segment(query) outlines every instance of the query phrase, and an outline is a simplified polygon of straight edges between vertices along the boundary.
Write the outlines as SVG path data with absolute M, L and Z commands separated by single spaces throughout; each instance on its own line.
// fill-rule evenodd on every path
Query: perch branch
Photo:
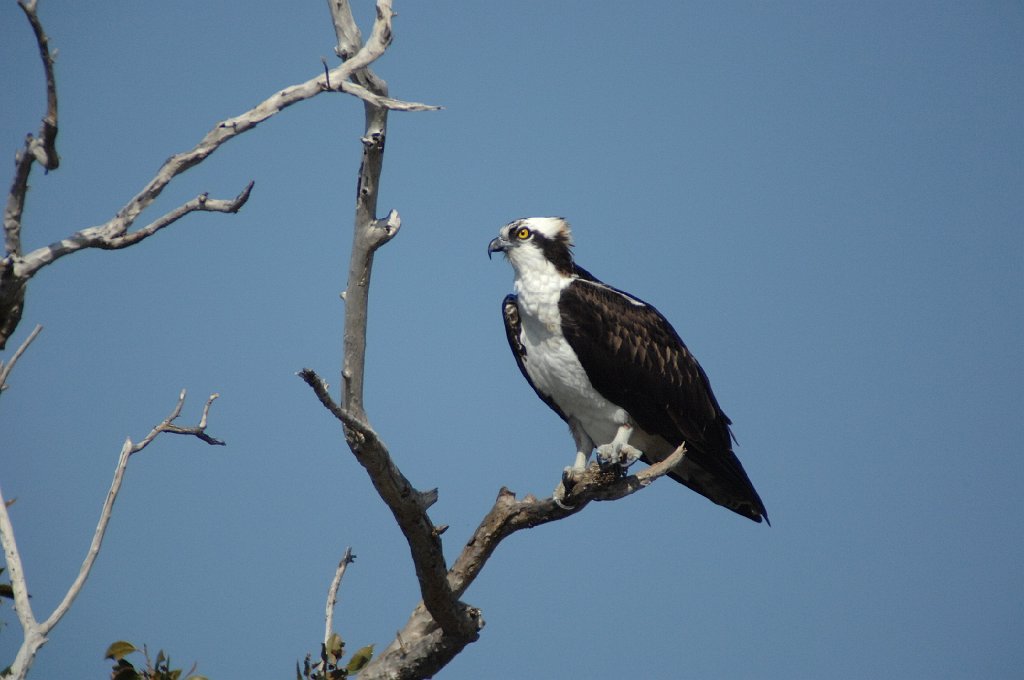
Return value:
M 110 488 L 105 499 L 93 537 L 78 574 L 61 601 L 45 621 L 40 622 L 35 619 L 28 599 L 28 588 L 6 503 L 0 491 L 0 536 L 10 573 L 17 611 L 24 635 L 24 640 L 11 667 L 11 676 L 19 680 L 25 678 L 39 649 L 46 643 L 50 632 L 66 614 L 81 591 L 94 565 L 103 541 L 130 457 L 146 448 L 161 432 L 175 432 L 173 423 L 180 415 L 187 392 L 182 389 L 177 403 L 169 416 L 156 426 L 137 444 L 128 437 L 122 446 Z M 200 424 L 194 428 L 178 428 L 179 433 L 190 434 L 209 443 L 220 443 L 205 435 L 206 423 L 210 404 L 217 395 L 212 395 L 205 406 Z
M 449 572 L 449 583 L 455 597 L 461 597 L 477 576 L 500 542 L 517 531 L 562 519 L 579 512 L 591 502 L 618 500 L 645 488 L 679 464 L 685 455 L 685 447 L 681 446 L 667 458 L 631 476 L 616 478 L 593 463 L 560 506 L 553 498 L 539 500 L 529 494 L 520 501 L 506 488 L 501 489 L 493 506 L 472 536 Z M 392 680 L 431 677 L 461 652 L 468 642 L 446 634 L 432 619 L 421 603 L 413 612 L 405 626 L 390 643 L 361 674 L 361 680 Z
M 646 487 L 678 465 L 685 455 L 685 445 L 681 445 L 665 459 L 632 475 L 617 479 L 612 478 L 595 463 L 591 464 L 580 481 L 566 497 L 561 505 L 552 498 L 541 500 L 529 495 L 518 501 L 513 492 L 504 487 L 500 490 L 494 505 L 478 527 L 449 572 L 449 584 L 458 597 L 469 587 L 499 543 L 508 536 L 522 529 L 535 527 L 576 514 L 593 501 L 614 501 L 632 494 Z
M 478 636 L 483 623 L 480 611 L 458 601 L 502 539 L 520 529 L 560 519 L 580 511 L 593 500 L 615 500 L 649 485 L 681 460 L 685 452 L 681 448 L 664 461 L 624 480 L 610 477 L 595 467 L 575 486 L 565 500 L 571 507 L 529 496 L 520 502 L 505 488 L 452 569 L 446 571 L 440 536 L 443 529 L 434 526 L 426 511 L 436 499 L 436 492 L 418 492 L 397 468 L 381 439 L 370 425 L 363 404 L 368 294 L 375 251 L 395 236 L 402 223 L 394 210 L 384 219 L 376 218 L 378 189 L 386 137 L 387 110 L 365 99 L 366 129 L 362 139 L 364 147 L 357 188 L 353 241 L 346 291 L 344 349 L 340 405 L 334 402 L 323 379 L 307 368 L 300 373 L 322 403 L 342 424 L 349 447 L 394 515 L 410 547 L 423 599 L 389 647 L 361 671 L 361 678 L 419 678 L 432 676 Z M 328 0 L 338 39 L 337 54 L 344 60 L 364 49 L 347 0 Z M 377 1 L 377 19 L 369 43 L 390 43 L 390 0 Z M 366 67 L 351 73 L 349 80 L 381 96 L 387 96 L 387 84 Z

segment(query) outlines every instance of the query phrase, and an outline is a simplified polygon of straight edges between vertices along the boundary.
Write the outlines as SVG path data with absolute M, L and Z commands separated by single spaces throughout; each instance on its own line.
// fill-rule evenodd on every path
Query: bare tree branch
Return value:
M 386 137 L 387 109 L 365 100 L 366 127 L 356 200 L 353 241 L 347 287 L 343 297 L 346 301 L 341 405 L 334 402 L 324 381 L 309 368 L 299 372 L 321 402 L 342 424 L 348 445 L 360 464 L 365 468 L 376 490 L 391 510 L 410 547 L 423 599 L 392 643 L 361 672 L 360 678 L 429 678 L 478 637 L 484 623 L 480 611 L 459 601 L 502 539 L 518 530 L 569 517 L 594 500 L 616 500 L 647 486 L 680 462 L 684 454 L 682 447 L 665 460 L 633 476 L 622 478 L 593 465 L 560 504 L 552 498 L 540 501 L 530 495 L 518 502 L 513 493 L 504 488 L 451 570 L 446 570 L 440 536 L 445 528 L 434 526 L 426 511 L 437 499 L 437 491 L 423 492 L 416 490 L 395 464 L 382 440 L 370 425 L 363 403 L 368 297 L 373 260 L 376 250 L 396 235 L 402 223 L 393 209 L 385 220 L 376 218 L 378 187 Z M 346 0 L 328 0 L 338 39 L 337 55 L 344 58 L 362 53 L 361 37 Z M 377 19 L 369 43 L 387 44 L 391 40 L 390 22 L 392 15 L 390 0 L 377 0 Z M 381 96 L 387 96 L 387 84 L 366 67 L 352 73 L 349 78 Z
M 355 556 L 352 553 L 351 547 L 346 547 L 345 551 L 337 567 L 336 571 L 329 588 L 325 609 L 325 622 L 324 645 L 328 644 L 331 635 L 333 631 L 333 625 L 334 611 L 337 603 L 338 593 L 342 579 L 347 569 L 347 566 L 355 560 Z
M 378 190 L 385 146 L 388 110 L 367 100 L 364 104 L 366 122 L 356 201 L 352 248 L 346 294 L 342 381 L 342 408 L 332 407 L 323 382 L 310 371 L 303 371 L 303 377 L 318 393 L 318 397 L 342 422 L 350 448 L 368 473 L 374 486 L 394 515 L 409 544 L 425 605 L 442 627 L 454 634 L 476 636 L 477 625 L 465 613 L 466 608 L 453 597 L 447 582 L 446 567 L 439 533 L 425 511 L 437 500 L 436 490 L 421 492 L 415 489 L 394 463 L 384 444 L 370 426 L 363 405 L 363 389 L 369 285 L 375 251 L 398 234 L 402 221 L 393 209 L 384 220 L 376 217 Z M 328 0 L 338 42 L 336 52 L 350 64 L 368 49 L 375 51 L 385 49 L 391 43 L 393 11 L 390 0 L 377 0 L 376 17 L 370 37 L 364 45 L 347 0 Z M 350 73 L 350 78 L 380 96 L 388 95 L 386 82 L 365 66 Z
M 36 12 L 36 1 L 29 2 L 18 1 L 33 30 L 44 68 L 47 94 L 47 107 L 38 136 L 26 135 L 24 148 L 16 154 L 16 168 L 15 177 L 8 198 L 4 219 L 5 241 L 5 254 L 21 254 L 20 227 L 30 169 L 33 162 L 39 162 L 47 170 L 57 169 L 59 160 L 55 145 L 57 133 L 57 102 L 53 56 L 49 49 L 49 41 Z
M 466 617 L 468 608 L 455 598 L 448 584 L 446 563 L 444 559 L 439 531 L 428 517 L 427 510 L 437 499 L 437 489 L 425 492 L 415 489 L 394 463 L 385 445 L 373 429 L 331 399 L 325 382 L 313 371 L 305 369 L 298 374 L 312 389 L 323 405 L 342 423 L 349 446 L 358 461 L 366 470 L 376 490 L 392 512 L 409 545 L 424 601 L 435 620 L 454 635 L 475 636 L 477 626 Z
M 43 327 L 38 324 L 18 348 L 7 363 L 0 360 L 0 394 L 8 388 L 6 381 L 18 360 L 41 331 Z
M 54 58 L 49 48 L 49 40 L 36 13 L 36 0 L 18 2 L 32 27 L 43 64 L 46 82 L 47 106 L 38 136 L 26 135 L 24 147 L 15 154 L 15 171 L 4 212 L 4 236 L 5 252 L 4 259 L 0 261 L 0 350 L 5 347 L 7 338 L 11 336 L 19 323 L 23 312 L 25 292 L 24 281 L 17 278 L 5 263 L 12 258 L 19 258 L 22 252 L 21 235 L 22 216 L 28 189 L 28 181 L 33 162 L 38 162 L 48 171 L 59 167 L 59 156 L 56 150 L 56 140 L 58 129 L 56 85 L 54 71 Z
M 194 436 L 208 444 L 213 445 L 224 446 L 225 442 L 211 436 L 206 433 L 209 411 L 213 401 L 220 397 L 219 393 L 215 393 L 210 396 L 205 404 L 199 424 L 195 426 L 185 428 L 172 424 L 178 416 L 185 397 L 185 390 L 182 390 L 177 410 L 171 417 L 159 425 L 155 431 Z
M 437 106 L 396 100 L 358 80 L 349 83 L 349 78 L 382 55 L 391 41 L 390 21 L 393 14 L 388 3 L 382 3 L 387 9 L 385 21 L 380 5 L 373 33 L 366 45 L 354 51 L 344 63 L 304 82 L 278 91 L 250 110 L 220 122 L 191 150 L 171 156 L 158 170 L 155 176 L 107 222 L 81 230 L 62 240 L 22 255 L 21 220 L 32 161 L 38 161 L 48 169 L 57 168 L 58 159 L 54 145 L 56 134 L 56 94 L 52 60 L 46 36 L 35 12 L 36 2 L 20 2 L 36 34 L 47 75 L 48 110 L 38 139 L 29 135 L 24 149 L 18 153 L 15 175 L 4 216 L 5 256 L 0 261 L 0 350 L 14 331 L 21 317 L 26 283 L 39 270 L 64 256 L 85 248 L 120 249 L 137 243 L 192 212 L 236 212 L 245 204 L 253 185 L 252 181 L 235 199 L 209 199 L 205 193 L 138 230 L 129 232 L 139 215 L 153 203 L 173 179 L 204 160 L 226 142 L 249 130 L 288 107 L 326 92 L 339 91 L 359 97 L 375 109 L 386 113 L 388 109 L 408 111 L 435 110 Z
M 387 109 L 364 102 L 365 132 L 362 138 L 363 152 L 357 188 L 352 248 L 345 299 L 346 303 L 342 377 L 342 404 L 361 421 L 366 420 L 362 402 L 364 373 L 368 294 L 374 252 L 386 241 L 375 228 L 377 224 L 377 196 L 386 138 Z M 389 0 L 378 1 L 376 19 L 371 37 L 366 46 L 362 45 L 362 37 L 351 11 L 348 0 L 328 0 L 337 39 L 336 53 L 349 64 L 372 43 L 386 48 L 392 40 L 391 22 L 393 15 Z M 382 96 L 388 96 L 387 84 L 367 67 L 352 72 L 350 79 Z M 401 222 L 398 213 L 392 210 L 388 218 L 396 234 Z
M 500 490 L 494 505 L 477 528 L 447 575 L 454 596 L 461 597 L 478 575 L 500 542 L 517 531 L 559 520 L 579 512 L 591 502 L 618 500 L 645 488 L 679 464 L 685 455 L 685 447 L 681 446 L 664 460 L 630 476 L 620 478 L 616 472 L 602 470 L 596 463 L 592 464 L 560 505 L 552 497 L 540 500 L 529 494 L 520 501 L 506 487 Z M 459 654 L 469 641 L 448 634 L 440 628 L 421 603 L 413 612 L 405 626 L 387 648 L 380 653 L 360 676 L 361 680 L 408 680 L 431 677 Z
M 540 501 L 531 495 L 517 501 L 514 492 L 502 487 L 494 505 L 478 527 L 449 572 L 449 581 L 454 594 L 461 596 L 477 576 L 488 558 L 503 539 L 519 530 L 538 526 L 576 514 L 593 501 L 612 501 L 621 499 L 646 487 L 678 465 L 685 455 L 685 445 L 682 445 L 665 459 L 640 471 L 636 474 L 619 478 L 616 471 L 605 471 L 595 462 L 587 469 L 580 482 L 576 484 L 561 503 L 550 497 Z
M 437 500 L 437 491 L 418 492 L 396 466 L 383 442 L 370 425 L 363 404 L 363 389 L 369 285 L 375 251 L 397 234 L 402 222 L 394 209 L 384 220 L 376 217 L 378 189 L 386 138 L 387 109 L 366 100 L 364 104 L 366 125 L 362 140 L 364 148 L 359 174 L 348 282 L 344 297 L 346 303 L 342 379 L 342 407 L 331 399 L 325 382 L 311 370 L 305 369 L 299 374 L 313 389 L 323 405 L 342 423 L 348 444 L 358 461 L 366 470 L 377 492 L 389 507 L 409 545 L 425 608 L 442 629 L 451 636 L 469 641 L 476 639 L 481 623 L 472 610 L 454 597 L 449 586 L 439 530 L 430 520 L 426 510 Z M 372 45 L 385 49 L 392 38 L 391 24 L 393 13 L 390 0 L 378 0 L 376 19 L 370 38 L 364 46 L 347 0 L 328 0 L 338 39 L 337 53 L 350 64 Z M 381 96 L 387 96 L 387 84 L 367 67 L 350 73 L 351 80 Z
M 432 597 L 449 598 L 428 607 L 426 587 L 421 577 L 421 588 L 424 598 L 393 642 L 361 672 L 361 679 L 386 678 L 390 680 L 431 677 L 478 637 L 483 621 L 480 611 L 458 601 L 479 573 L 500 542 L 517 531 L 562 519 L 579 512 L 591 502 L 618 500 L 645 488 L 679 464 L 685 455 L 685 446 L 681 446 L 668 457 L 634 475 L 620 478 L 617 472 L 602 470 L 595 462 L 560 503 L 553 498 L 539 500 L 531 495 L 517 501 L 513 492 L 502 488 L 494 505 L 481 523 L 447 575 L 449 592 L 433 592 Z M 363 456 L 367 449 L 377 449 L 371 457 L 387 467 L 386 474 L 367 469 L 378 492 L 391 508 L 410 545 L 418 568 L 422 544 L 415 541 L 415 531 L 430 522 L 421 503 L 401 503 L 397 510 L 393 497 L 415 498 L 415 491 L 394 464 L 375 432 L 331 400 L 325 383 L 308 368 L 300 373 L 327 409 L 345 425 L 346 438 L 360 462 L 366 466 Z M 440 624 L 435 609 L 450 615 L 460 615 L 477 630 L 450 629 Z M 428 500 L 432 504 L 437 497 L 435 491 Z M 381 485 L 380 477 L 392 481 Z M 436 527 L 432 533 L 437 537 L 440 533 Z M 411 521 L 405 513 L 413 514 Z
M 123 444 L 110 488 L 105 499 L 93 537 L 78 574 L 62 600 L 46 620 L 39 622 L 33 614 L 29 600 L 27 583 L 6 503 L 0 490 L 0 537 L 9 571 L 17 610 L 24 636 L 24 640 L 10 669 L 10 676 L 18 680 L 23 680 L 27 675 L 38 651 L 47 641 L 49 634 L 68 611 L 82 589 L 94 565 L 103 541 L 130 457 L 146 448 L 161 432 L 174 432 L 192 435 L 209 443 L 221 443 L 205 434 L 209 406 L 217 396 L 212 394 L 207 402 L 199 425 L 193 428 L 179 428 L 172 423 L 180 416 L 187 392 L 182 389 L 177 403 L 169 416 L 156 426 L 136 444 L 128 437 Z

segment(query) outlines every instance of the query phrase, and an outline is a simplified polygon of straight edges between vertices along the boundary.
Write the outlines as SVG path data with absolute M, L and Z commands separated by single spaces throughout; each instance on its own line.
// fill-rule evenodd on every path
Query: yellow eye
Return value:
M 526 227 L 521 227 L 516 233 L 516 237 L 520 240 L 525 240 L 529 238 L 532 232 Z

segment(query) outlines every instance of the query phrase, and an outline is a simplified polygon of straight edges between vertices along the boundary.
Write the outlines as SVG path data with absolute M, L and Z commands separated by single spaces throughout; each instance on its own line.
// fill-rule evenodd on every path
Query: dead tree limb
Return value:
M 448 573 L 449 584 L 454 597 L 461 597 L 479 574 L 501 541 L 518 531 L 566 518 L 581 511 L 592 501 L 611 501 L 621 499 L 646 487 L 678 465 L 686 454 L 682 446 L 665 459 L 631 476 L 619 477 L 615 472 L 603 470 L 594 462 L 560 505 L 554 498 L 538 499 L 530 494 L 518 501 L 513 492 L 503 486 L 492 508 L 483 519 Z M 421 603 L 415 609 L 404 627 L 391 642 L 360 675 L 361 680 L 409 680 L 431 677 L 459 654 L 468 642 L 447 634 L 436 623 Z
M 17 362 L 41 331 L 43 327 L 38 324 L 29 335 L 22 343 L 7 362 L 0 360 L 0 396 L 8 388 L 7 379 L 12 371 Z
M 333 631 L 333 624 L 334 612 L 337 602 L 340 585 L 349 564 L 353 563 L 356 557 L 352 553 L 351 547 L 347 547 L 338 565 L 333 579 L 329 587 L 325 608 L 325 623 L 324 644 L 327 644 Z
M 22 316 L 25 296 L 25 281 L 15 275 L 7 261 L 22 256 L 21 223 L 32 164 L 37 161 L 48 171 L 59 167 L 59 156 L 56 150 L 56 140 L 58 129 L 58 105 L 54 67 L 54 58 L 49 46 L 49 39 L 37 15 L 36 0 L 18 2 L 32 27 L 44 67 L 47 96 L 47 107 L 37 136 L 27 135 L 22 149 L 15 154 L 15 171 L 4 212 L 4 258 L 0 263 L 0 349 L 4 348 L 7 340 L 16 328 Z
M 409 545 L 425 608 L 438 626 L 450 636 L 464 641 L 463 645 L 475 639 L 482 624 L 477 611 L 459 602 L 451 592 L 438 529 L 429 518 L 426 510 L 436 501 L 437 491 L 418 491 L 396 466 L 383 442 L 370 425 L 363 403 L 368 293 L 375 251 L 398 234 L 402 221 L 394 209 L 383 219 L 377 218 L 377 197 L 387 132 L 387 108 L 366 100 L 362 158 L 357 187 L 352 249 L 345 298 L 345 323 L 340 406 L 329 396 L 326 383 L 310 369 L 299 374 L 312 388 L 323 405 L 341 422 L 349 446 L 358 461 L 366 470 L 376 490 L 392 512 Z M 393 11 L 390 0 L 378 0 L 376 20 L 365 46 L 347 0 L 327 0 L 335 25 L 338 43 L 336 53 L 348 63 L 367 49 L 383 50 L 391 43 Z M 387 97 L 387 84 L 363 65 L 350 74 L 351 81 L 382 97 Z
M 107 222 L 80 230 L 57 242 L 23 254 L 22 239 L 22 216 L 32 164 L 37 161 L 47 170 L 57 169 L 59 161 L 55 146 L 57 131 L 57 98 L 52 55 L 47 37 L 36 13 L 36 0 L 23 0 L 20 4 L 34 30 L 46 71 L 47 110 L 38 136 L 29 135 L 16 156 L 16 169 L 4 214 L 5 255 L 0 261 L 0 350 L 14 331 L 22 316 L 26 283 L 42 268 L 69 254 L 86 248 L 119 249 L 138 243 L 192 212 L 236 212 L 244 206 L 254 185 L 251 181 L 234 199 L 211 199 L 204 193 L 134 231 L 130 231 L 140 214 L 150 206 L 174 178 L 203 161 L 225 143 L 293 105 L 326 92 L 343 92 L 358 97 L 379 110 L 431 110 L 439 107 L 419 103 L 399 101 L 372 89 L 371 85 L 349 78 L 384 53 L 390 41 L 390 16 L 387 22 L 387 32 L 375 33 L 365 46 L 351 52 L 344 63 L 302 83 L 279 90 L 252 109 L 220 122 L 191 150 L 173 155 L 159 168 L 155 176 Z
M 346 290 L 342 382 L 343 425 L 350 448 L 369 474 L 375 487 L 390 509 L 408 541 L 425 606 L 444 629 L 454 635 L 475 638 L 480 623 L 452 594 L 448 585 L 440 536 L 426 511 L 437 499 L 437 490 L 423 492 L 416 490 L 395 465 L 382 441 L 370 426 L 363 404 L 368 296 L 374 253 L 398 233 L 402 221 L 394 209 L 383 219 L 377 219 L 377 198 L 387 133 L 388 109 L 365 100 L 365 131 L 362 138 L 363 152 L 357 187 L 352 249 Z M 338 42 L 336 53 L 348 62 L 366 50 L 381 51 L 391 44 L 393 11 L 390 0 L 378 0 L 372 32 L 364 45 L 347 0 L 328 0 Z M 387 83 L 366 66 L 352 72 L 351 80 L 380 96 L 388 96 Z
M 425 605 L 436 623 L 455 638 L 464 640 L 463 646 L 474 640 L 482 623 L 477 612 L 458 601 L 449 585 L 440 536 L 441 532 L 430 519 L 427 510 L 437 499 L 437 490 L 418 491 L 395 464 L 385 444 L 371 427 L 331 399 L 325 382 L 313 371 L 305 369 L 298 374 L 314 391 L 319 400 L 342 424 L 347 442 L 357 460 L 365 469 L 378 494 L 390 509 L 408 543 Z
M 105 499 L 93 537 L 77 576 L 59 604 L 44 621 L 36 619 L 32 609 L 27 582 L 6 501 L 0 490 L 0 543 L 3 549 L 14 595 L 16 611 L 23 631 L 24 638 L 7 677 L 22 680 L 26 677 L 40 648 L 47 642 L 49 634 L 65 615 L 81 591 L 94 565 L 103 541 L 130 457 L 144 449 L 162 432 L 176 432 L 194 436 L 208 443 L 223 444 L 205 433 L 209 406 L 217 395 L 211 395 L 207 402 L 199 425 L 191 428 L 179 428 L 173 424 L 180 415 L 187 393 L 182 389 L 177 404 L 169 415 L 136 444 L 128 437 L 122 446 L 110 488 Z
M 366 123 L 356 199 L 353 241 L 345 299 L 345 323 L 340 405 L 331 398 L 326 382 L 309 368 L 299 373 L 323 405 L 341 422 L 348 445 L 395 518 L 409 546 L 423 599 L 394 641 L 359 674 L 365 680 L 378 678 L 407 679 L 431 677 L 477 638 L 484 623 L 480 611 L 459 601 L 502 539 L 518 530 L 569 517 L 594 500 L 614 500 L 636 492 L 667 472 L 683 458 L 682 447 L 665 460 L 633 476 L 622 478 L 593 466 L 560 505 L 552 498 L 540 500 L 530 496 L 518 501 L 513 493 L 504 488 L 451 570 L 446 567 L 440 536 L 444 529 L 433 524 L 426 510 L 437 500 L 437 490 L 420 491 L 401 473 L 380 436 L 371 427 L 363 402 L 369 287 L 375 251 L 396 236 L 402 222 L 393 209 L 384 220 L 376 217 L 378 188 L 386 137 L 387 109 L 365 99 Z M 365 49 L 346 0 L 328 0 L 338 37 L 337 54 L 343 58 Z M 391 0 L 377 0 L 377 20 L 367 45 L 391 42 Z M 387 84 L 366 67 L 351 74 L 351 80 L 379 95 L 387 96 Z

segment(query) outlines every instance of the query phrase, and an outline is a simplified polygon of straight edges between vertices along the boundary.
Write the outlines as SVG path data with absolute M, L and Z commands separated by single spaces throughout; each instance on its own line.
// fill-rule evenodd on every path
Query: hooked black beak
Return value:
M 489 242 L 487 251 L 489 259 L 491 259 L 493 253 L 498 252 L 507 252 L 512 245 L 510 242 L 500 237 L 496 237 Z

